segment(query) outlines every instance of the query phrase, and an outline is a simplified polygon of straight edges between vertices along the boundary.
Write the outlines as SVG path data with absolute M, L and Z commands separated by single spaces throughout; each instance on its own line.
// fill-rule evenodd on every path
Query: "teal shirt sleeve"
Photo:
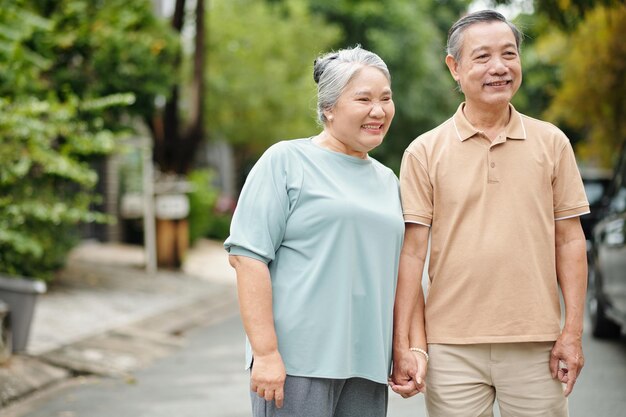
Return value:
M 302 180 L 302 168 L 291 155 L 288 147 L 285 142 L 279 142 L 268 149 L 257 162 L 249 174 L 243 187 L 231 222 L 230 235 L 223 245 L 230 255 L 239 255 L 254 258 L 267 264 L 275 259 L 275 254 L 281 244 L 285 231 L 287 220 L 297 201 Z

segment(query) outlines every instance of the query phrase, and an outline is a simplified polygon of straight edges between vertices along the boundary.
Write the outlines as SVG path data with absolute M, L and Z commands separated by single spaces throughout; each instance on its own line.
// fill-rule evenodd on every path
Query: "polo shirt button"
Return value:
M 490 164 L 491 168 L 494 168 L 495 167 L 495 163 L 493 162 Z

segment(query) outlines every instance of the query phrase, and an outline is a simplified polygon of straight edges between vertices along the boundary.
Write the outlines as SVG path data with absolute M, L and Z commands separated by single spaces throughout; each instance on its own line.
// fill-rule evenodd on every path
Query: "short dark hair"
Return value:
M 452 25 L 448 33 L 446 52 L 450 55 L 458 62 L 461 56 L 462 37 L 465 30 L 470 26 L 477 23 L 500 21 L 506 23 L 511 29 L 514 35 L 518 52 L 520 49 L 523 38 L 523 33 L 512 23 L 506 19 L 503 15 L 496 11 L 492 10 L 483 10 L 465 15 Z

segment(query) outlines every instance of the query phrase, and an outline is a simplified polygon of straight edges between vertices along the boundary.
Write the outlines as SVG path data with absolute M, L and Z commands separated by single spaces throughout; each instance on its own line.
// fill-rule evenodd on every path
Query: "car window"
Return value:
M 626 210 L 626 187 L 621 187 L 617 193 L 613 198 L 611 201 L 610 205 L 613 211 L 620 212 L 622 212 Z
M 602 196 L 604 191 L 604 187 L 602 183 L 596 182 L 586 182 L 584 185 L 585 191 L 589 204 L 592 205 L 596 204 L 600 200 Z

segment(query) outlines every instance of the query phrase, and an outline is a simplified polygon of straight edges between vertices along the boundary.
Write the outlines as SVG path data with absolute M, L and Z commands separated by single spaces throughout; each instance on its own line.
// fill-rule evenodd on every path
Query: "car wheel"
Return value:
M 599 294 L 600 292 L 600 286 L 598 282 L 598 273 L 596 268 L 592 268 L 589 275 L 588 306 L 588 310 L 592 328 L 592 335 L 597 338 L 608 339 L 612 339 L 620 337 L 621 333 L 621 327 L 606 316 L 606 305 Z

